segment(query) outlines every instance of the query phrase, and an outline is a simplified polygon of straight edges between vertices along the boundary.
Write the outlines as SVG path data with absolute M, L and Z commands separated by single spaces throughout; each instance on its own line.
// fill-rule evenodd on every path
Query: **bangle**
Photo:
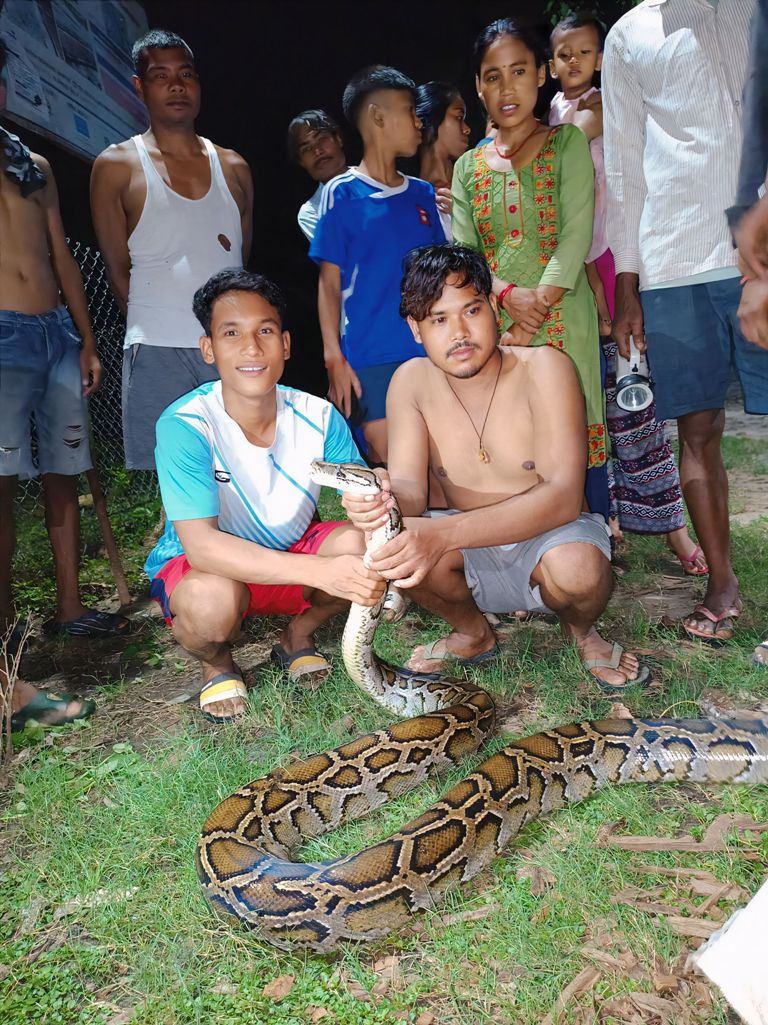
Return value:
M 515 283 L 508 283 L 500 292 L 497 297 L 497 300 L 500 306 L 503 305 L 503 302 L 505 295 L 516 287 L 517 287 Z

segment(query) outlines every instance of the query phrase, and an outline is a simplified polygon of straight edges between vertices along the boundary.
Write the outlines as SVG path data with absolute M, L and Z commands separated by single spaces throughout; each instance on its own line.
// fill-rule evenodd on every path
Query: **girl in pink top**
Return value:
M 628 413 L 616 405 L 616 346 L 611 336 L 615 280 L 614 261 L 606 238 L 606 204 L 601 93 L 592 83 L 601 66 L 605 30 L 599 21 L 588 16 L 570 15 L 556 26 L 551 37 L 552 57 L 549 63 L 550 73 L 562 86 L 551 102 L 549 124 L 574 123 L 588 137 L 595 173 L 595 208 L 592 245 L 587 257 L 586 272 L 596 300 L 606 366 L 606 419 L 614 456 L 609 465 L 612 531 L 616 540 L 621 540 L 621 530 L 642 534 L 666 534 L 667 543 L 688 575 L 703 575 L 708 569 L 701 548 L 691 540 L 686 530 L 678 470 L 666 434 L 665 423 L 656 421 L 654 403 L 644 411 Z
M 595 202 L 592 245 L 586 260 L 587 276 L 596 298 L 601 336 L 610 336 L 613 285 L 612 260 L 604 257 L 609 248 L 606 236 L 606 198 L 602 135 L 602 104 L 600 90 L 592 84 L 595 74 L 601 69 L 604 31 L 597 19 L 576 15 L 572 15 L 560 22 L 553 31 L 551 38 L 552 56 L 549 62 L 550 75 L 560 82 L 561 89 L 551 101 L 549 121 L 551 125 L 570 123 L 580 128 L 588 138 L 595 172 Z M 605 276 L 600 273 L 602 262 Z M 610 306 L 607 297 L 610 293 Z

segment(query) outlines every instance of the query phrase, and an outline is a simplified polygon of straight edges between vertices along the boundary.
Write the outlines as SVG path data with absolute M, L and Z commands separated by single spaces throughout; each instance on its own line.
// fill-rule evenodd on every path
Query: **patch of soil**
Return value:
M 734 436 L 755 438 L 764 440 L 768 439 L 768 419 L 764 416 L 744 413 L 742 395 L 738 388 L 733 388 L 729 391 L 726 401 L 726 418 L 725 433 Z
M 768 516 L 768 479 L 762 476 L 756 477 L 749 473 L 738 469 L 728 470 L 730 518 L 731 522 L 745 526 L 760 518 Z
M 174 640 L 170 631 L 164 626 L 159 608 L 154 601 L 144 598 L 121 610 L 132 619 L 133 631 L 125 637 L 103 639 L 71 638 L 48 640 L 33 636 L 20 664 L 22 678 L 48 690 L 75 693 L 96 699 L 97 707 L 89 734 L 89 746 L 108 745 L 117 742 L 129 742 L 139 751 L 147 749 L 158 738 L 181 729 L 188 716 L 195 713 L 201 681 L 198 665 Z M 263 623 L 244 625 L 243 636 L 236 646 L 235 659 L 244 671 L 246 684 L 253 687 L 261 669 L 269 665 L 269 654 L 286 620 L 274 619 L 266 630 Z M 329 651 L 336 651 L 339 639 L 320 634 Z M 109 689 L 123 681 L 128 682 L 115 694 L 109 695 Z

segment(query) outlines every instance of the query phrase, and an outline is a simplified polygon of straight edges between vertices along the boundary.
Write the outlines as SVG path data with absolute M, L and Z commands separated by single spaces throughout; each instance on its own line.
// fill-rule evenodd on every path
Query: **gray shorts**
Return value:
M 205 363 L 199 349 L 135 344 L 123 352 L 122 388 L 123 432 L 126 468 L 140 470 L 155 469 L 154 451 L 155 447 L 155 426 L 164 409 L 178 398 L 202 384 L 220 378 L 216 366 Z
M 602 516 L 591 513 L 582 513 L 578 519 L 527 540 L 493 547 L 462 549 L 466 580 L 478 607 L 482 612 L 505 613 L 520 610 L 550 612 L 543 602 L 539 586 L 531 583 L 531 576 L 545 553 L 553 548 L 574 543 L 593 544 L 610 561 L 611 551 L 608 529 Z M 454 515 L 457 510 L 432 510 L 429 515 Z

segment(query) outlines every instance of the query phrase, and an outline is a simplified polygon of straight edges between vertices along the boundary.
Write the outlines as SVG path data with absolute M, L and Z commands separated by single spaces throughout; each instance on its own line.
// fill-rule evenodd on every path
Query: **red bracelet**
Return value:
M 508 283 L 501 291 L 497 296 L 497 300 L 500 306 L 503 306 L 503 302 L 504 298 L 508 292 L 517 287 L 516 283 Z

